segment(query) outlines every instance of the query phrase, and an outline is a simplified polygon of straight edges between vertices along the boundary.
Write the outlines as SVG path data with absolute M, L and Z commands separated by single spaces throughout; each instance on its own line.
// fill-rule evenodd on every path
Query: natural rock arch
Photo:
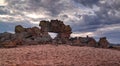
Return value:
M 61 40 L 62 44 L 64 42 L 64 43 L 68 42 L 66 41 L 69 40 L 70 34 L 72 33 L 72 29 L 71 29 L 70 25 L 66 25 L 62 22 L 64 21 L 57 20 L 53 20 L 49 21 L 42 20 L 44 21 L 40 21 L 39 27 L 40 25 L 42 32 L 51 32 L 58 33 L 57 37 L 54 39 L 58 40 L 57 39 Z M 63 41 L 63 40 L 64 40 L 65 41 Z

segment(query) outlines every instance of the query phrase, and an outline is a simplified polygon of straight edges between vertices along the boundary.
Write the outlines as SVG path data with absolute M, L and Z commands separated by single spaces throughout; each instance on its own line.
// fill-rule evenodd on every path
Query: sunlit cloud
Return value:
M 71 37 L 84 37 L 89 36 L 94 37 L 95 36 L 94 32 L 81 32 L 83 33 L 79 32 L 75 32 L 71 34 Z
M 108 25 L 98 29 L 93 33 L 100 35 L 101 33 L 101 35 L 108 32 L 116 31 L 120 31 L 120 24 L 115 24 L 111 25 Z
M 46 15 L 38 14 L 32 13 L 34 14 L 26 14 L 27 17 L 36 19 L 41 18 L 47 18 L 47 16 Z
M 0 6 L 6 6 L 8 4 L 4 1 L 6 0 L 0 0 Z

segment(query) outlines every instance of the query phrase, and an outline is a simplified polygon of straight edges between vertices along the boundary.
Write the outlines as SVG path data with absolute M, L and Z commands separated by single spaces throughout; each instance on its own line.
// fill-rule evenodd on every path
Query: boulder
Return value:
M 99 47 L 106 48 L 109 46 L 109 43 L 107 39 L 105 38 L 107 37 L 102 37 L 101 39 L 100 37 L 99 43 L 98 41 Z
M 48 32 L 50 27 L 49 22 L 50 21 L 47 21 L 43 20 L 42 22 L 41 20 L 39 26 L 41 27 L 41 31 L 44 32 Z
M 82 44 L 79 38 L 77 36 L 73 43 L 73 45 L 78 46 L 82 46 Z
M 97 47 L 97 43 L 95 39 L 93 38 L 89 38 L 89 40 L 87 44 L 87 46 L 93 47 Z
M 35 36 L 41 36 L 42 34 L 41 30 L 37 27 L 34 27 L 30 28 L 23 28 L 26 30 L 20 33 L 25 33 L 25 31 L 28 35 Z
M 32 34 L 35 36 L 41 36 L 42 34 L 41 30 L 37 27 L 32 27 Z
M 50 32 L 61 33 L 71 33 L 69 34 L 73 33 L 71 31 L 71 27 L 68 25 L 66 25 L 62 22 L 64 21 L 56 20 L 52 20 L 49 22 L 50 24 L 49 23 L 50 27 L 50 31 L 49 29 Z
M 21 25 L 17 25 L 16 27 L 15 25 L 15 33 L 18 33 L 25 32 L 25 27 L 24 29 Z
M 70 40 L 69 40 L 72 46 L 84 46 L 84 45 L 81 41 L 80 37 L 76 37 L 74 38 L 70 38 Z
M 79 37 L 79 41 L 80 40 L 82 44 L 87 44 L 89 42 L 90 38 L 88 37 Z

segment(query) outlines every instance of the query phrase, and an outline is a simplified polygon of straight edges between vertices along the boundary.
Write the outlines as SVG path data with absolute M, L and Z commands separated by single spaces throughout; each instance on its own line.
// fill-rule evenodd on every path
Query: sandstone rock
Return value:
M 69 40 L 72 46 L 83 46 L 85 45 L 81 42 L 81 38 L 80 37 L 76 37 L 74 38 L 70 38 L 70 40 Z
M 43 31 L 45 30 L 44 27 L 46 28 L 47 27 L 48 29 L 47 22 L 43 21 L 43 23 L 42 21 L 40 25 L 44 28 L 40 29 L 37 27 L 28 28 L 24 28 L 21 26 L 20 25 L 16 26 L 16 32 L 18 33 L 14 34 L 17 36 L 15 36 L 16 40 L 15 40 L 18 46 L 20 44 L 25 44 L 26 43 L 30 44 L 43 43 L 44 41 L 44 43 L 48 42 L 52 40 L 51 36 L 49 35 L 47 31 Z M 21 30 L 18 30 L 19 29 Z
M 64 33 L 58 33 L 57 37 L 55 38 L 64 38 L 68 39 L 70 36 L 70 34 Z
M 24 45 L 25 43 L 24 44 L 23 39 L 17 39 L 13 40 L 16 44 L 16 45 L 20 46 L 18 45 Z
M 21 25 L 17 25 L 16 27 L 15 25 L 15 33 L 20 33 L 25 31 L 25 27 L 24 29 Z
M 87 37 L 79 37 L 79 41 L 80 39 L 81 43 L 86 44 L 89 42 L 89 38 Z
M 15 36 L 15 39 L 23 39 L 28 38 L 32 35 L 26 32 L 21 32 L 23 33 L 19 33 L 15 34 L 14 38 Z
M 33 27 L 31 28 L 25 28 L 25 31 L 23 32 L 21 33 L 25 33 L 25 32 L 29 35 L 34 36 L 41 36 L 42 34 L 41 30 L 37 27 Z
M 100 37 L 99 43 L 98 41 L 99 46 L 103 48 L 107 48 L 109 44 L 108 39 L 107 41 L 106 37 L 102 37 L 101 39 Z
M 75 46 L 81 46 L 82 43 L 81 42 L 79 38 L 77 36 L 76 38 L 73 43 L 74 43 Z
M 15 42 L 16 42 L 17 45 L 21 45 L 26 44 L 22 42 L 26 40 L 24 39 L 26 39 L 31 35 L 26 32 L 21 32 L 23 33 L 17 33 L 12 37 L 15 38 L 11 40 Z
M 42 34 L 41 30 L 37 27 L 32 27 L 32 31 L 34 36 L 41 36 Z
M 93 38 L 89 38 L 88 44 L 87 45 L 91 47 L 97 47 L 97 43 L 95 39 Z
M 0 46 L 3 47 L 7 48 L 16 47 L 17 46 L 15 42 L 10 40 L 8 40 L 6 41 L 1 43 Z
M 52 41 L 52 40 L 51 36 L 47 33 L 49 32 L 44 32 L 42 35 L 42 41 L 47 42 Z
M 50 23 L 50 28 L 51 26 L 50 32 L 63 33 L 70 33 L 71 35 L 71 27 L 68 25 L 66 25 L 62 22 L 64 21 L 56 20 L 50 20 L 52 21 L 48 23 Z
M 12 39 L 12 36 L 13 34 L 6 32 L 2 33 L 0 35 L 0 42 L 4 42 L 4 41 Z
M 18 33 L 25 33 L 25 32 L 30 35 L 36 36 L 40 36 L 41 35 L 41 31 L 38 27 L 26 28 L 22 27 L 21 25 L 17 25 L 15 28 L 15 32 Z
M 62 21 L 58 20 L 51 20 L 50 24 L 51 30 L 50 28 L 50 32 L 54 32 L 59 33 L 64 31 L 65 26 Z
M 42 22 L 41 20 L 39 26 L 41 27 L 41 31 L 43 31 L 48 32 L 49 30 L 49 25 L 50 27 L 49 22 L 50 21 L 47 21 L 43 20 Z
M 64 30 L 66 34 L 67 33 L 71 33 L 69 34 L 73 33 L 71 32 L 72 30 L 70 26 L 71 25 L 67 25 Z
M 25 28 L 25 32 L 26 32 L 32 35 L 33 33 L 32 28 Z
M 24 45 L 37 45 L 38 43 L 38 42 L 33 40 L 29 38 L 24 40 L 23 41 Z
M 60 40 L 65 40 L 63 39 L 68 40 L 70 36 L 70 35 L 72 32 L 71 27 L 68 25 L 66 25 L 62 22 L 64 21 L 56 20 L 51 20 L 50 22 L 48 21 L 41 21 L 39 25 L 40 27 L 41 25 L 41 30 L 44 32 L 51 32 L 58 33 L 57 37 L 55 38 L 60 38 Z

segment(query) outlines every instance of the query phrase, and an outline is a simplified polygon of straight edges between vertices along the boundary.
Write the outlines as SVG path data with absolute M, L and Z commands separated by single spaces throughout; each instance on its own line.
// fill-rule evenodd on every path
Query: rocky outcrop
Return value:
M 42 22 L 41 20 L 39 25 L 41 28 L 40 30 L 38 27 L 26 28 L 22 27 L 24 26 L 18 25 L 15 27 L 15 35 L 17 36 L 16 40 L 17 42 L 16 43 L 20 42 L 18 43 L 25 42 L 23 43 L 28 42 L 35 42 L 33 41 L 40 43 L 40 44 L 52 42 L 52 40 L 51 36 L 47 33 L 50 32 L 58 33 L 57 37 L 55 37 L 54 41 L 55 39 L 56 43 L 62 43 L 60 44 L 67 43 L 68 43 L 69 38 L 71 33 L 72 33 L 71 27 L 69 25 L 65 25 L 63 22 L 63 21 L 58 20 L 54 20 L 48 21 L 43 20 Z
M 66 25 L 62 22 L 64 21 L 56 20 L 47 21 L 43 20 L 42 22 L 41 20 L 39 26 L 42 28 L 37 27 L 25 28 L 23 26 L 19 25 L 15 26 L 15 34 L 10 33 L 6 32 L 4 33 L 0 33 L 0 47 L 14 47 L 20 45 L 29 45 L 44 44 L 52 43 L 53 44 L 68 44 L 74 46 L 83 46 L 98 47 L 107 48 L 109 43 L 106 38 L 107 37 L 104 37 L 100 38 L 99 43 L 98 41 L 98 45 L 96 41 L 93 37 L 82 37 L 70 38 L 71 32 L 72 34 L 72 30 L 70 26 L 71 25 Z M 49 32 L 57 33 L 57 35 L 53 40 L 49 34 Z
M 40 21 L 39 27 L 40 26 L 42 31 L 47 32 L 61 33 L 71 33 L 69 34 L 73 33 L 71 31 L 71 27 L 68 25 L 66 25 L 62 22 L 64 21 L 56 20 L 52 20 L 49 22 L 50 21 L 46 21 L 42 20 L 44 21 Z
M 0 35 L 0 42 L 4 42 L 6 40 L 12 39 L 12 36 L 13 34 L 6 32 L 2 33 Z
M 0 47 L 13 47 L 17 45 L 28 45 L 41 44 L 45 43 L 52 42 L 52 38 L 51 37 L 48 33 L 49 32 L 45 32 L 43 31 L 42 33 L 41 29 L 39 29 L 38 27 L 26 28 L 22 27 L 24 26 L 18 25 L 16 26 L 15 27 L 15 34 L 7 33 L 9 32 L 1 33 L 0 34 Z
M 59 38 L 59 41 L 61 41 L 61 43 L 67 43 L 71 33 L 72 33 L 72 30 L 70 26 L 68 25 L 66 25 L 62 22 L 64 21 L 56 20 L 51 20 L 50 22 L 48 21 L 40 21 L 39 27 L 40 26 L 41 27 L 41 31 L 46 32 L 51 32 L 58 33 L 57 37 L 55 39 L 57 42 L 58 40 Z
M 87 44 L 87 46 L 93 47 L 97 47 L 97 43 L 95 39 L 93 38 L 89 38 L 89 40 Z
M 70 40 L 72 44 L 72 45 L 77 46 L 84 46 L 97 47 L 97 43 L 95 39 L 91 37 L 74 37 L 76 38 L 71 38 Z
M 28 28 L 24 28 L 22 27 L 24 31 L 15 32 L 17 33 L 15 34 L 19 37 L 17 39 L 25 43 L 33 44 L 33 43 L 37 44 L 38 43 L 42 44 L 40 43 L 45 43 L 51 41 L 52 39 L 50 35 L 49 36 L 48 32 L 44 31 L 40 31 L 42 30 L 37 27 Z M 17 29 L 17 27 L 14 28 Z M 18 24 L 18 26 L 19 26 L 19 25 Z
M 74 38 L 70 38 L 71 44 L 69 45 L 76 46 L 83 46 L 82 41 L 81 43 L 80 37 L 76 37 Z
M 99 43 L 98 41 L 99 47 L 106 48 L 108 47 L 109 43 L 107 39 L 105 38 L 107 37 L 102 37 L 101 39 L 100 37 Z
M 16 27 L 15 25 L 15 33 L 20 33 L 25 31 L 25 30 L 21 25 L 17 25 Z

